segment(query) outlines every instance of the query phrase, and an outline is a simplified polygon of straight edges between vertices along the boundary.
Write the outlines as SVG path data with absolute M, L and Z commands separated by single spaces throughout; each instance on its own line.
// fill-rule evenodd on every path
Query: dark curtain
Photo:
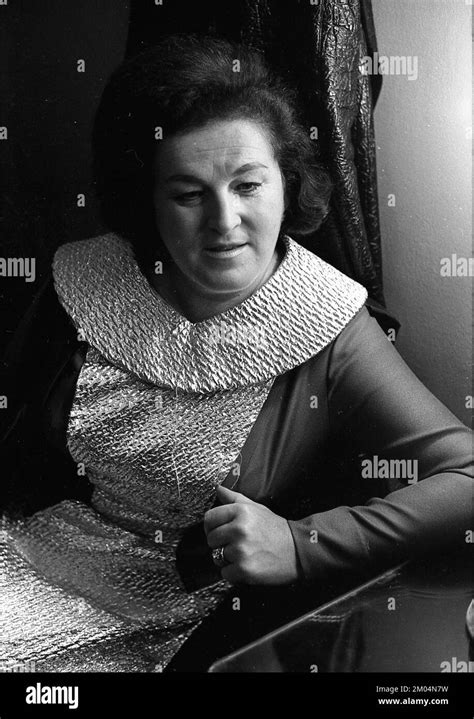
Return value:
M 327 165 L 335 182 L 330 211 L 319 231 L 303 242 L 308 248 L 366 287 L 372 299 L 384 305 L 382 282 L 380 234 L 377 191 L 373 109 L 380 90 L 381 76 L 360 73 L 361 58 L 377 51 L 371 0 L 313 0 L 295 0 L 284 4 L 276 0 L 235 0 L 231 3 L 214 0 L 204 0 L 191 4 L 186 0 L 164 0 L 162 5 L 132 0 L 129 32 L 126 53 L 130 56 L 157 42 L 164 35 L 175 32 L 211 33 L 253 46 L 264 53 L 271 67 L 299 90 L 303 116 L 308 128 L 317 127 L 322 159 Z

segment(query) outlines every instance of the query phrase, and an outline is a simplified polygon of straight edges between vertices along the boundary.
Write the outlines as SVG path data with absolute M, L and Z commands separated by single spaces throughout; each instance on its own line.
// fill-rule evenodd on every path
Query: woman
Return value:
M 34 308 L 29 324 L 44 334 L 48 317 L 50 337 L 42 356 L 35 352 L 35 395 L 27 388 L 18 389 L 11 422 L 5 434 L 5 455 L 29 472 L 34 457 L 45 475 L 64 472 L 67 452 L 92 491 L 90 499 L 64 499 L 23 519 L 6 519 L 2 555 L 8 611 L 6 655 L 10 662 L 36 661 L 36 669 L 151 670 L 165 667 L 195 629 L 236 584 L 282 586 L 306 582 L 326 582 L 340 573 L 364 578 L 437 545 L 461 545 L 470 523 L 472 434 L 422 386 L 399 357 L 367 309 L 365 289 L 304 249 L 294 239 L 317 229 L 325 214 L 331 185 L 281 83 L 270 76 L 257 53 L 215 39 L 172 38 L 122 65 L 110 79 L 99 107 L 93 137 L 96 183 L 108 234 L 60 247 L 53 262 L 54 293 L 49 284 Z M 41 450 L 28 451 L 25 429 L 42 427 Z M 35 600 L 38 613 L 23 642 L 21 628 Z

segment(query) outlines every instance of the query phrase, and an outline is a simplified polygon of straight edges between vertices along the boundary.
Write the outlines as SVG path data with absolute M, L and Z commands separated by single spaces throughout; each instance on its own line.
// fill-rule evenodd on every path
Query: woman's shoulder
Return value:
M 363 336 L 368 332 L 372 335 L 375 327 L 375 332 L 379 338 L 384 334 L 391 343 L 395 342 L 400 326 L 399 321 L 384 307 L 379 303 L 368 297 L 365 302 L 343 329 L 333 343 L 341 344 L 350 337 L 354 339 L 363 340 Z
M 112 260 L 115 255 L 120 256 L 124 255 L 129 256 L 132 252 L 131 244 L 122 236 L 114 232 L 110 231 L 82 239 L 67 242 L 59 246 L 54 255 L 52 266 L 53 277 L 57 271 L 65 266 L 70 265 L 77 266 L 81 264 L 85 265 L 89 262 L 94 262 L 99 263 L 107 258 Z
M 364 304 L 358 309 L 329 344 L 296 369 L 298 370 L 304 367 L 309 371 L 319 371 L 321 365 L 325 365 L 328 372 L 332 375 L 334 366 L 339 366 L 342 358 L 350 359 L 356 356 L 359 349 L 370 355 L 377 354 L 377 350 L 382 346 L 391 345 L 395 340 L 400 324 L 396 318 L 392 315 L 380 304 L 368 298 Z

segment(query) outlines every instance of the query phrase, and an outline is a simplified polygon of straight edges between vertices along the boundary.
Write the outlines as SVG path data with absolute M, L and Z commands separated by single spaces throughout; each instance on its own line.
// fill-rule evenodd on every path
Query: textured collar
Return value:
M 63 245 L 56 252 L 53 264 L 54 281 L 59 300 L 87 342 L 98 350 L 108 361 L 131 372 L 146 382 L 183 391 L 205 393 L 242 387 L 266 381 L 305 362 L 333 341 L 363 305 L 367 297 L 365 288 L 328 264 L 290 238 L 284 237 L 285 254 L 278 268 L 262 287 L 239 305 L 201 322 L 192 323 L 173 308 L 154 290 L 139 268 L 130 243 L 114 232 L 104 235 Z

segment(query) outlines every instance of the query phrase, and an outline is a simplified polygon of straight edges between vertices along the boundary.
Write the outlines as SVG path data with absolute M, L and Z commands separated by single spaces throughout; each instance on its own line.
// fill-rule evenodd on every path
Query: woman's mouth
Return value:
M 229 244 L 225 245 L 221 245 L 211 246 L 204 249 L 204 252 L 209 256 L 219 259 L 229 259 L 237 256 L 242 253 L 247 245 L 247 243 L 236 244 L 236 243 Z

